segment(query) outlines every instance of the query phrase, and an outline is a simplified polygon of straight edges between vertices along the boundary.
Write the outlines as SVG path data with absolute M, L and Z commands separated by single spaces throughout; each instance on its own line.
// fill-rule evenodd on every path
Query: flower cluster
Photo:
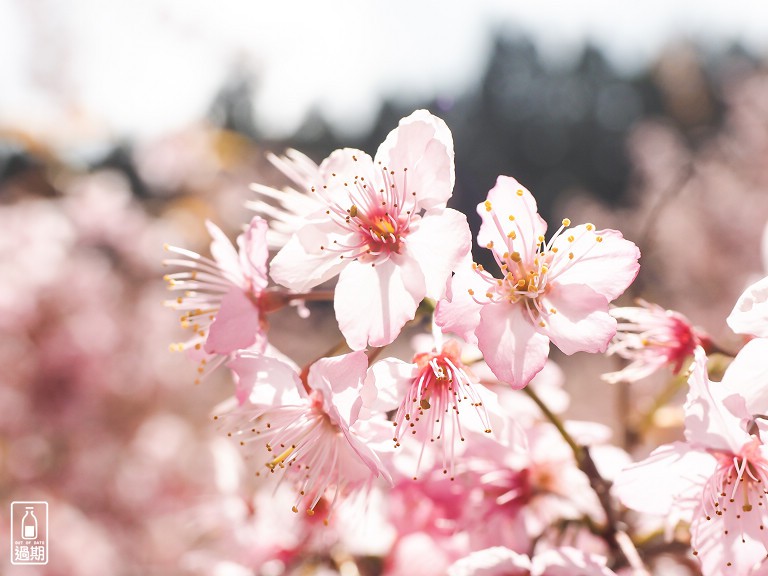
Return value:
M 296 150 L 269 159 L 292 183 L 281 189 L 254 183 L 253 218 L 233 245 L 219 228 L 208 222 L 211 258 L 171 245 L 166 279 L 176 296 L 166 303 L 181 313 L 181 325 L 192 330 L 191 339 L 171 346 L 197 361 L 201 376 L 225 365 L 234 383 L 232 397 L 214 409 L 215 426 L 236 445 L 258 486 L 268 486 L 294 515 L 293 529 L 304 538 L 274 556 L 287 573 L 297 573 L 327 554 L 341 573 L 360 573 L 357 566 L 344 571 L 338 554 L 384 557 L 379 573 L 453 575 L 649 574 L 664 558 L 644 558 L 645 525 L 654 521 L 632 517 L 631 512 L 664 515 L 659 523 L 668 538 L 689 542 L 678 534 L 684 528 L 703 574 L 759 575 L 768 550 L 766 507 L 768 452 L 761 435 L 768 430 L 768 285 L 764 279 L 746 290 L 727 323 L 750 338 L 717 383 L 709 380 L 707 361 L 719 348 L 682 314 L 639 299 L 638 306 L 612 306 L 639 274 L 639 248 L 618 231 L 564 220 L 549 238 L 534 195 L 511 176 L 501 176 L 477 209 L 482 222 L 475 241 L 482 250 L 472 256 L 472 236 L 465 215 L 449 207 L 455 182 L 453 141 L 446 123 L 422 109 L 401 120 L 373 155 L 349 147 L 334 151 L 318 165 Z M 570 399 L 561 386 L 563 375 L 549 357 L 551 343 L 567 356 L 578 352 L 614 354 L 630 362 L 621 370 L 604 374 L 606 381 L 632 383 L 670 367 L 675 387 L 661 395 L 667 401 L 687 382 L 687 398 L 682 408 L 685 440 L 664 445 L 634 465 L 628 452 L 610 444 L 611 431 L 601 425 L 564 419 L 562 412 Z M 269 317 L 293 304 L 305 320 L 311 306 L 332 301 L 335 326 L 317 336 L 336 341 L 328 352 L 300 365 L 296 350 L 276 346 Z M 360 516 L 375 524 L 376 537 L 362 545 L 353 534 L 366 534 Z M 266 503 L 254 511 L 256 522 L 270 522 Z M 658 402 L 641 422 L 658 416 Z M 412 351 L 402 344 L 410 336 Z

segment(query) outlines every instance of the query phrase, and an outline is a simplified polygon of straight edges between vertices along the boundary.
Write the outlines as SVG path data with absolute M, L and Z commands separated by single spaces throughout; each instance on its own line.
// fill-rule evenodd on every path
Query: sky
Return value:
M 373 122 L 382 98 L 418 101 L 438 97 L 455 98 L 471 88 L 483 72 L 495 32 L 530 37 L 546 60 L 555 66 L 570 62 L 587 41 L 602 49 L 613 66 L 631 73 L 650 63 L 667 44 L 687 38 L 712 51 L 737 41 L 758 56 L 768 56 L 768 3 L 760 1 L 652 0 L 643 1 L 589 0 L 578 2 L 495 0 L 322 0 L 287 0 L 280 2 L 247 0 L 0 0 L 0 134 L 31 137 L 57 148 L 86 151 L 114 141 L 152 139 L 204 118 L 219 91 L 237 72 L 254 85 L 253 115 L 261 132 L 273 138 L 288 138 L 301 124 L 310 108 L 318 109 L 340 135 L 363 133 Z

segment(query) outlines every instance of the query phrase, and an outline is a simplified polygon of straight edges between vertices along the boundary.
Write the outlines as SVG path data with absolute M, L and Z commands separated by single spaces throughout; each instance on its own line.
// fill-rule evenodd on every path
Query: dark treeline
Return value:
M 667 49 L 658 62 L 641 73 L 629 76 L 613 69 L 599 51 L 587 46 L 571 66 L 546 66 L 534 46 L 527 39 L 498 37 L 480 83 L 458 98 L 399 104 L 384 102 L 371 132 L 357 140 L 340 140 L 318 112 L 310 112 L 302 128 L 288 141 L 268 141 L 254 122 L 250 110 L 252 95 L 258 88 L 258 81 L 233 81 L 221 93 L 211 110 L 211 120 L 275 151 L 294 146 L 319 161 L 335 148 L 348 145 L 372 152 L 399 120 L 417 108 L 426 108 L 445 119 L 452 131 L 456 147 L 457 184 L 452 205 L 468 214 L 473 229 L 480 223 L 473 209 L 492 186 L 498 174 L 513 175 L 536 194 L 542 215 L 547 219 L 558 216 L 550 213 L 555 197 L 575 189 L 592 193 L 609 204 L 624 203 L 632 174 L 624 143 L 634 123 L 644 118 L 661 117 L 678 126 L 683 134 L 693 140 L 717 128 L 722 116 L 722 88 L 734 70 L 754 69 L 758 64 L 738 48 L 712 55 L 683 44 Z M 43 162 L 27 151 L 0 154 L 0 180 L 11 177 L 35 178 Z M 136 195 L 146 198 L 154 194 L 139 177 L 131 163 L 130 144 L 118 147 L 92 168 L 115 167 L 128 175 Z M 37 189 L 46 192 L 42 181 Z

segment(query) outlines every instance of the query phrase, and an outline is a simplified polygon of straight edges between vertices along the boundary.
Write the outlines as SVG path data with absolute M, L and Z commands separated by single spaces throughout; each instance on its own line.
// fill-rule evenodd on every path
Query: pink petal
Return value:
M 395 358 L 387 358 L 374 363 L 369 370 L 369 381 L 371 390 L 367 397 L 363 398 L 364 404 L 368 409 L 385 412 L 396 409 L 400 405 L 406 389 L 413 377 L 413 365 Z
M 707 375 L 707 359 L 703 349 L 699 347 L 695 352 L 695 360 L 692 373 L 688 381 L 689 389 L 684 408 L 685 412 L 685 437 L 693 446 L 730 452 L 739 453 L 744 444 L 750 440 L 749 434 L 743 429 L 740 417 L 734 415 L 723 403 L 724 398 L 732 394 L 732 389 L 717 382 L 710 382 Z
M 348 426 L 356 420 L 362 405 L 360 393 L 368 367 L 368 359 L 364 352 L 353 352 L 348 354 L 320 359 L 310 366 L 308 377 L 308 383 L 311 388 L 323 392 L 326 404 L 326 411 L 331 413 L 330 406 L 334 407 L 343 420 L 339 426 Z
M 445 297 L 437 303 L 435 314 L 435 321 L 443 330 L 457 334 L 470 344 L 477 344 L 475 331 L 480 321 L 480 312 L 483 305 L 475 301 L 469 293 L 469 290 L 473 290 L 475 294 L 482 296 L 487 288 L 487 284 L 471 269 L 471 261 L 468 257 L 458 268 L 455 275 L 449 281 Z
M 375 162 L 380 162 L 384 166 L 400 175 L 407 168 L 407 193 L 417 192 L 417 209 L 431 209 L 437 207 L 444 207 L 452 193 L 455 179 L 453 141 L 450 131 L 445 123 L 425 110 L 418 110 L 400 121 L 397 128 L 390 132 L 385 140 L 380 146 L 375 156 Z
M 340 258 L 338 254 L 319 248 L 332 242 L 322 227 L 309 224 L 292 237 L 273 259 L 270 265 L 270 276 L 278 283 L 297 292 L 305 292 L 337 275 L 350 261 Z M 311 249 L 304 247 L 311 245 Z
M 487 364 L 500 381 L 508 383 L 515 389 L 520 389 L 526 386 L 530 381 L 543 367 L 547 360 L 549 349 L 549 338 L 538 332 L 524 312 L 523 306 L 506 303 L 492 303 L 484 306 L 480 313 L 480 322 L 476 331 L 479 347 Z
M 447 572 L 448 576 L 529 576 L 531 572 L 531 562 L 528 557 L 503 547 L 497 546 L 474 552 L 451 565 Z
M 340 274 L 334 297 L 334 307 L 339 327 L 349 346 L 354 350 L 364 349 L 368 344 L 372 346 L 384 346 L 394 341 L 405 323 L 414 318 L 416 310 L 425 293 L 424 277 L 417 263 L 410 258 L 400 257 L 396 263 L 394 256 L 387 260 L 373 266 L 356 261 L 350 263 Z
M 246 232 L 238 237 L 239 255 L 240 268 L 245 276 L 250 280 L 253 288 L 260 291 L 267 287 L 267 261 L 269 257 L 267 238 L 268 225 L 266 221 L 258 216 L 254 216 Z
M 550 281 L 560 284 L 584 284 L 606 297 L 609 302 L 620 296 L 632 282 L 638 273 L 640 252 L 635 244 L 623 238 L 620 232 L 613 230 L 596 231 L 587 229 L 587 225 L 579 225 L 565 231 L 554 241 L 553 248 L 558 248 L 557 257 L 552 263 L 549 274 Z M 573 258 L 568 257 L 573 253 Z
M 488 192 L 487 201 L 478 205 L 476 210 L 483 220 L 477 238 L 478 245 L 485 247 L 490 242 L 503 247 L 508 240 L 508 234 L 514 232 L 515 238 L 510 240 L 513 251 L 517 251 L 525 263 L 532 262 L 541 236 L 545 234 L 547 227 L 546 222 L 539 216 L 535 199 L 531 193 L 512 177 L 499 176 L 495 186 Z M 502 232 L 499 231 L 494 214 L 502 228 Z
M 723 377 L 721 385 L 726 388 L 732 393 L 738 393 L 744 400 L 748 414 L 754 414 L 765 413 L 768 409 L 768 364 L 766 360 L 768 356 L 768 339 L 759 338 L 750 341 L 742 348 L 728 367 Z
M 442 296 L 452 272 L 471 250 L 472 239 L 465 215 L 453 209 L 446 209 L 442 211 L 431 211 L 416 223 L 415 228 L 407 237 L 407 252 L 418 262 L 425 277 L 427 296 L 436 300 Z
M 211 254 L 221 270 L 227 278 L 235 284 L 245 289 L 246 285 L 240 265 L 240 260 L 237 251 L 224 233 L 213 222 L 206 220 L 206 227 L 212 239 L 210 247 Z
M 361 170 L 366 172 L 365 176 L 367 177 L 373 166 L 373 161 L 369 155 L 364 151 L 352 148 L 344 148 L 333 151 L 320 165 L 319 170 L 325 180 L 326 185 L 331 186 L 334 182 L 335 177 L 353 178 L 353 176 L 359 174 Z
M 242 352 L 226 364 L 234 372 L 237 388 L 236 396 L 242 405 L 246 399 L 252 404 L 270 406 L 285 404 L 298 400 L 301 396 L 302 385 L 298 375 L 292 367 L 281 360 L 264 355 Z
M 612 491 L 627 508 L 650 514 L 667 515 L 676 510 L 685 512 L 685 520 L 690 521 L 692 512 L 699 506 L 704 486 L 715 470 L 717 462 L 713 456 L 705 452 L 692 449 L 687 443 L 675 442 L 656 449 L 644 460 L 630 466 L 619 473 L 615 479 Z
M 605 566 L 606 559 L 602 557 L 569 547 L 563 547 L 558 549 L 547 550 L 535 556 L 532 561 L 533 567 L 531 571 L 531 576 L 572 576 L 577 574 L 581 576 L 616 576 L 615 572 Z
M 248 348 L 258 340 L 266 341 L 262 334 L 259 309 L 240 288 L 232 287 L 222 299 L 219 310 L 210 326 L 209 333 L 204 348 L 207 353 L 227 355 L 238 350 Z
M 691 544 L 701 562 L 703 575 L 711 575 L 731 574 L 735 575 L 749 574 L 751 569 L 768 555 L 768 542 L 765 535 L 764 522 L 766 522 L 766 514 L 762 507 L 755 506 L 751 512 L 743 512 L 739 500 L 727 508 L 722 515 L 712 515 L 708 521 L 702 512 L 691 526 L 692 539 Z
M 392 483 L 391 475 L 375 451 L 371 449 L 368 443 L 359 438 L 357 432 L 357 427 L 354 426 L 350 427 L 342 427 L 342 432 L 354 452 L 361 461 L 365 464 L 369 471 L 373 473 L 375 477 L 381 476 L 384 480 L 390 484 Z M 386 426 L 387 432 L 391 431 L 391 427 L 388 422 L 380 422 L 379 427 Z M 369 428 L 376 425 L 368 421 L 365 425 Z
M 581 351 L 593 353 L 605 351 L 616 330 L 616 321 L 608 312 L 608 303 L 605 297 L 585 285 L 565 285 L 553 285 L 542 302 L 542 306 L 549 313 L 543 316 L 545 325 L 539 328 L 560 350 L 569 355 Z
M 728 326 L 736 333 L 753 335 L 759 337 L 768 337 L 768 276 L 749 286 L 739 298 L 733 310 L 727 319 Z

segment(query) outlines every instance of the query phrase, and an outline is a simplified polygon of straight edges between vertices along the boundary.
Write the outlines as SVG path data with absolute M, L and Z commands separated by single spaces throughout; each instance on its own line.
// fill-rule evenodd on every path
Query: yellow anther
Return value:
M 540 321 L 539 324 L 539 326 L 543 328 L 546 327 L 546 323 L 544 321 Z
M 515 262 L 519 262 L 521 261 L 521 257 L 519 253 L 520 252 L 514 251 L 509 256 L 511 260 Z
M 596 240 L 598 243 L 603 241 L 603 237 L 602 236 L 598 236 L 597 235 Z
M 565 217 L 562 221 L 562 225 L 565 227 L 567 227 L 571 225 L 571 223 L 570 219 L 566 218 Z
M 515 216 L 513 215 L 509 215 L 509 218 L 508 216 L 509 221 L 513 221 L 515 220 Z
M 469 290 L 468 288 L 468 293 L 471 297 L 472 296 L 475 294 L 474 290 L 470 288 Z
M 568 242 L 573 242 L 575 239 L 573 235 L 569 235 L 567 238 Z
M 507 235 L 507 237 L 513 240 L 516 239 L 516 232 L 514 231 L 510 231 Z
M 518 196 L 522 197 L 524 193 L 525 192 L 521 189 L 518 189 L 516 193 L 517 193 Z
M 572 252 L 570 252 L 568 256 L 569 259 L 573 259 L 574 257 L 574 253 Z
M 590 223 L 588 223 L 586 224 L 586 228 L 588 231 L 592 231 L 594 229 L 594 225 Z
M 490 201 L 486 200 L 484 203 L 484 204 L 486 211 L 490 212 L 492 209 L 492 205 Z
M 486 292 L 485 296 L 490 299 L 491 299 L 493 295 L 492 294 L 491 292 Z
M 294 446 L 288 448 L 278 456 L 271 461 L 266 464 L 270 469 L 274 470 L 275 467 L 280 466 L 284 463 L 287 458 L 292 454 L 295 449 Z
M 491 249 L 493 249 L 494 245 L 493 241 L 489 241 L 486 245 L 486 248 Z
M 348 211 L 349 215 L 354 218 L 355 217 L 357 216 L 358 212 L 357 206 L 353 204 Z

